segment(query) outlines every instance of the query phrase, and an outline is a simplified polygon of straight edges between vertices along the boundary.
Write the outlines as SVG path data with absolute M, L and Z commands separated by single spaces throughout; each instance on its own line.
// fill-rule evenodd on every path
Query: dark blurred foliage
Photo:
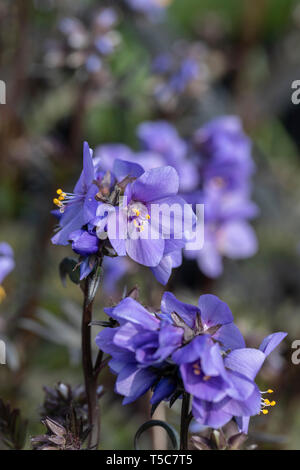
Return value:
M 239 114 L 254 143 L 254 156 L 257 168 L 254 186 L 254 200 L 260 208 L 260 216 L 255 224 L 260 246 L 258 254 L 250 260 L 236 262 L 225 260 L 225 274 L 217 282 L 204 278 L 192 262 L 187 262 L 173 274 L 168 286 L 180 299 L 194 303 L 202 292 L 213 292 L 230 305 L 237 322 L 248 339 L 248 345 L 257 347 L 264 336 L 274 331 L 288 331 L 289 336 L 280 350 L 272 355 L 260 376 L 260 388 L 274 388 L 278 405 L 268 416 L 260 416 L 252 420 L 250 439 L 260 448 L 277 449 L 299 448 L 300 410 L 299 368 L 291 363 L 291 342 L 300 337 L 300 210 L 300 148 L 299 125 L 300 107 L 291 104 L 291 83 L 299 78 L 300 3 L 294 0 L 174 0 L 163 22 L 156 23 L 125 8 L 123 2 L 50 0 L 2 0 L 0 6 L 0 79 L 7 83 L 7 105 L 0 105 L 0 192 L 1 240 L 9 241 L 15 250 L 17 267 L 6 282 L 7 298 L 1 306 L 0 334 L 7 342 L 8 364 L 0 367 L 0 397 L 24 410 L 30 424 L 27 439 L 45 431 L 39 420 L 39 407 L 43 400 L 43 386 L 51 387 L 61 379 L 74 385 L 82 381 L 80 362 L 80 317 L 81 293 L 74 283 L 67 282 L 67 290 L 61 284 L 57 267 L 61 259 L 71 253 L 70 248 L 52 247 L 50 239 L 55 222 L 50 214 L 53 195 L 57 187 L 72 188 L 81 166 L 81 146 L 84 138 L 93 147 L 106 142 L 121 142 L 137 147 L 135 132 L 137 124 L 145 120 L 168 119 L 187 137 L 208 119 L 226 113 Z M 48 42 L 61 40 L 58 24 L 62 18 L 76 16 L 89 24 L 100 7 L 117 4 L 121 42 L 114 53 L 105 59 L 105 73 L 99 77 L 83 68 L 71 70 L 64 66 L 50 67 L 45 59 Z M 102 417 L 102 448 L 132 449 L 134 432 L 151 415 L 144 399 L 126 407 L 121 407 L 121 398 L 113 393 L 114 377 L 107 372 L 100 379 L 106 391 L 101 401 Z M 199 58 L 205 71 L 201 81 L 188 86 L 184 92 L 166 103 L 156 99 L 157 76 L 153 73 L 152 62 L 158 53 L 195 49 L 202 51 Z M 97 293 L 95 315 L 98 320 L 104 319 L 103 308 L 120 299 L 124 286 L 140 285 L 140 299 L 147 305 L 159 306 L 162 289 L 143 267 L 123 279 L 114 295 Z M 49 434 L 59 436 L 60 445 L 71 445 L 63 428 L 55 431 L 45 421 L 49 433 L 35 442 L 41 446 L 49 444 Z M 176 409 L 167 412 L 168 421 L 177 427 L 178 416 Z M 47 402 L 43 414 L 52 417 Z M 193 444 L 197 448 L 203 444 L 195 436 Z M 166 411 L 160 409 L 160 420 Z M 100 328 L 93 326 L 95 335 Z

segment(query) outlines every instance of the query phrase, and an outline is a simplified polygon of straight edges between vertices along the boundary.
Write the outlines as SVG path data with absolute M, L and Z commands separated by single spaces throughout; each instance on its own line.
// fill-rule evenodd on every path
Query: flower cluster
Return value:
M 166 121 L 144 122 L 137 128 L 137 134 L 140 144 L 140 150 L 135 152 L 126 146 L 121 144 L 102 145 L 96 151 L 96 158 L 101 159 L 111 168 L 116 159 L 125 160 L 141 164 L 146 169 L 155 168 L 167 165 L 174 167 L 179 175 L 179 190 L 186 200 L 193 204 L 203 204 L 205 212 L 204 245 L 202 249 L 191 251 L 185 251 L 186 257 L 196 259 L 200 269 L 208 277 L 215 278 L 221 275 L 223 270 L 222 256 L 234 259 L 240 259 L 250 257 L 257 252 L 257 241 L 255 233 L 249 222 L 258 212 L 256 205 L 251 200 L 251 179 L 255 169 L 251 154 L 251 143 L 249 138 L 244 134 L 240 120 L 234 116 L 224 116 L 210 122 L 195 132 L 193 137 L 189 142 L 182 139 L 175 128 Z M 204 229 L 199 223 L 199 231 Z
M 5 291 L 2 285 L 3 282 L 5 278 L 14 268 L 15 264 L 14 259 L 14 255 L 13 251 L 11 247 L 8 243 L 4 242 L 1 242 L 0 245 L 0 304 L 2 300 L 3 301 L 6 295 Z
M 175 43 L 173 47 L 155 57 L 152 63 L 152 68 L 153 94 L 158 107 L 169 113 L 181 108 L 188 99 L 191 106 L 196 103 L 210 90 L 212 83 L 223 76 L 226 71 L 227 65 L 225 54 L 217 48 L 215 49 L 200 41 L 193 43 L 182 41 Z
M 226 304 L 213 295 L 202 295 L 199 299 L 197 307 L 178 301 L 173 294 L 166 292 L 162 299 L 160 312 L 152 313 L 130 297 L 124 299 L 115 307 L 106 309 L 106 313 L 117 327 L 103 329 L 95 339 L 99 348 L 112 356 L 108 366 L 117 376 L 115 391 L 124 396 L 123 404 L 131 403 L 150 389 L 154 391 L 150 402 L 154 405 L 165 399 L 173 401 L 184 393 L 188 393 L 193 397 L 192 414 L 199 424 L 215 428 L 221 427 L 234 418 L 242 432 L 247 432 L 250 417 L 261 413 L 268 414 L 268 407 L 275 406 L 275 401 L 264 398 L 266 393 L 272 393 L 272 390 L 260 391 L 255 382 L 255 378 L 267 357 L 285 337 L 287 333 L 275 333 L 265 338 L 258 349 L 246 348 L 242 334 L 234 323 L 232 313 Z
M 48 44 L 45 59 L 47 65 L 52 67 L 65 66 L 72 69 L 77 69 L 80 67 L 85 67 L 86 71 L 91 74 L 100 74 L 103 70 L 103 58 L 110 56 L 115 50 L 121 42 L 120 34 L 115 29 L 118 22 L 118 16 L 114 8 L 109 7 L 100 9 L 94 16 L 93 19 L 89 25 L 85 25 L 85 23 L 76 17 L 68 17 L 61 20 L 59 24 L 59 29 L 63 36 L 64 42 L 52 42 Z
M 74 252 L 80 255 L 81 280 L 94 269 L 96 255 L 123 256 L 127 255 L 137 263 L 150 267 L 159 282 L 165 284 L 169 278 L 173 267 L 181 265 L 181 254 L 186 242 L 187 227 L 193 228 L 197 220 L 192 209 L 178 193 L 179 187 L 179 176 L 172 166 L 164 166 L 146 171 L 137 163 L 119 159 L 115 159 L 112 165 L 99 155 L 95 159 L 87 143 L 84 143 L 83 170 L 72 194 L 59 189 L 53 201 L 59 209 L 56 213 L 59 219 L 58 231 L 51 240 L 55 244 L 66 245 L 71 242 Z M 170 207 L 179 209 L 170 217 Z

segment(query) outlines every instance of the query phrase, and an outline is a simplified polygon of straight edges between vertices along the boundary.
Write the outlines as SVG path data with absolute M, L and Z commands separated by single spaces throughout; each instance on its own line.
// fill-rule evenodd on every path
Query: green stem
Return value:
M 97 396 L 98 376 L 101 369 L 101 363 L 103 354 L 100 351 L 96 363 L 97 369 L 96 371 L 93 365 L 91 334 L 91 328 L 90 324 L 92 320 L 93 300 L 89 301 L 89 288 L 90 278 L 88 277 L 85 282 L 84 289 L 84 297 L 82 321 L 82 361 L 86 394 L 88 407 L 88 421 L 91 429 L 88 440 L 88 448 L 96 450 L 98 448 L 100 437 L 100 410 Z

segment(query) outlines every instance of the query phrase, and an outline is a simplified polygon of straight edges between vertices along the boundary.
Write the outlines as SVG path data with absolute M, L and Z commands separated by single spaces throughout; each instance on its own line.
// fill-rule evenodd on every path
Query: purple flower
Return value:
M 244 259 L 252 256 L 257 252 L 258 246 L 256 235 L 248 220 L 256 215 L 258 211 L 256 205 L 247 198 L 244 193 L 237 191 L 225 192 L 216 190 L 208 187 L 201 195 L 199 194 L 197 200 L 204 203 L 204 216 L 205 220 L 204 231 L 204 246 L 200 250 L 192 251 L 185 251 L 185 256 L 190 259 L 196 259 L 200 270 L 207 276 L 211 278 L 215 278 L 221 275 L 223 271 L 223 263 L 222 259 L 224 256 L 233 259 Z M 203 230 L 200 225 L 197 230 Z
M 143 149 L 162 156 L 165 160 L 165 164 L 173 166 L 179 174 L 180 182 L 180 192 L 188 192 L 194 190 L 199 183 L 199 177 L 195 166 L 192 161 L 187 158 L 187 145 L 185 141 L 181 139 L 177 131 L 172 125 L 165 121 L 158 121 L 154 122 L 143 122 L 138 128 L 137 133 Z
M 59 221 L 59 230 L 56 235 L 52 238 L 52 243 L 62 245 L 67 245 L 69 242 L 71 233 L 82 228 L 86 224 L 96 215 L 97 203 L 95 199 L 98 189 L 94 183 L 96 176 L 92 155 L 92 151 L 86 141 L 83 148 L 83 169 L 80 177 L 74 188 L 73 193 L 64 193 L 61 189 L 57 190 L 57 196 L 54 200 L 54 203 L 59 207 L 62 214 Z
M 131 8 L 137 11 L 151 16 L 161 12 L 173 1 L 171 0 L 126 0 L 126 1 Z
M 170 395 L 176 387 L 176 381 L 171 379 L 167 380 L 163 376 L 163 369 L 168 367 L 166 360 L 182 343 L 183 329 L 177 327 L 149 312 L 137 302 L 131 298 L 125 298 L 116 307 L 104 310 L 108 315 L 119 323 L 118 327 L 105 329 L 99 333 L 96 339 L 96 343 L 100 349 L 112 356 L 109 366 L 114 373 L 118 375 L 115 388 L 116 392 L 126 397 L 122 404 L 130 403 L 141 396 L 154 386 L 156 391 L 152 402 L 160 401 Z
M 185 92 L 190 83 L 198 79 L 200 70 L 199 69 L 199 65 L 197 61 L 193 58 L 189 58 L 182 61 L 180 65 L 179 70 L 173 75 L 171 77 L 168 84 L 169 88 L 176 94 L 180 94 Z
M 251 141 L 244 133 L 240 119 L 235 116 L 223 116 L 210 122 L 197 131 L 194 138 L 194 142 L 198 163 L 200 173 L 203 186 L 212 185 L 218 188 L 222 188 L 227 190 L 238 189 L 245 191 L 249 191 L 249 177 L 254 173 L 254 165 L 251 154 Z
M 117 24 L 118 20 L 118 16 L 116 12 L 113 8 L 108 7 L 103 9 L 98 13 L 98 14 L 95 19 L 95 25 L 102 30 L 108 30 L 110 29 Z
M 117 376 L 116 392 L 124 396 L 124 404 L 132 402 L 152 388 L 154 393 L 150 402 L 154 404 L 170 399 L 174 393 L 187 392 L 193 396 L 193 414 L 199 425 L 220 428 L 233 418 L 237 421 L 242 432 L 246 432 L 250 417 L 260 413 L 268 414 L 268 407 L 275 406 L 275 402 L 263 397 L 272 390 L 261 392 L 254 381 L 266 358 L 279 344 L 287 333 L 275 333 L 265 338 L 258 349 L 246 348 L 243 337 L 233 321 L 232 313 L 226 304 L 213 295 L 204 295 L 200 297 L 197 306 L 179 302 L 173 294 L 166 292 L 163 297 L 161 305 L 161 313 L 152 314 L 133 299 L 127 297 L 115 307 L 104 310 L 116 323 L 116 328 L 107 328 L 98 334 L 96 341 L 99 348 L 112 356 L 109 366 Z
M 113 258 L 109 257 L 105 257 L 103 263 L 104 272 L 103 281 L 103 288 L 105 292 L 109 295 L 116 293 L 116 288 L 118 283 L 125 275 L 134 271 L 134 264 L 126 257 L 115 257 Z
M 13 250 L 9 244 L 5 242 L 1 242 L 0 245 L 0 285 L 4 281 L 5 277 L 13 270 L 15 266 Z
M 15 267 L 14 256 L 13 250 L 9 244 L 5 242 L 1 242 L 0 245 L 0 303 L 5 297 L 6 296 L 5 291 L 1 284 L 2 284 L 5 278 L 14 268 Z
M 101 223 L 97 228 L 97 234 L 101 239 L 103 231 L 103 226 L 106 225 L 108 237 L 118 256 L 128 256 L 140 264 L 154 268 L 158 267 L 164 257 L 172 252 L 182 248 L 185 241 L 184 226 L 194 227 L 195 217 L 192 210 L 181 197 L 177 196 L 179 185 L 178 175 L 173 167 L 162 167 L 153 169 L 145 172 L 126 187 L 123 206 L 115 208 L 107 206 L 98 208 L 98 215 L 104 215 L 106 209 L 105 224 Z
M 178 163 L 186 156 L 187 150 L 187 144 L 180 137 L 176 129 L 172 125 L 165 121 L 156 121 L 154 122 L 145 122 L 139 125 L 137 132 L 139 138 L 143 149 L 157 153 L 164 156 L 169 164 Z
M 223 356 L 217 343 L 203 346 L 203 342 L 193 347 L 199 352 L 196 361 L 188 361 L 187 354 L 181 363 L 180 368 L 185 388 L 192 391 L 193 399 L 193 414 L 199 424 L 215 428 L 222 427 L 233 418 L 235 418 L 242 432 L 247 433 L 250 417 L 262 413 L 267 415 L 269 406 L 275 406 L 276 402 L 263 397 L 269 393 L 273 393 L 272 389 L 261 393 L 254 380 L 266 358 L 287 334 L 280 332 L 268 336 L 263 342 L 259 349 L 247 348 L 236 349 Z

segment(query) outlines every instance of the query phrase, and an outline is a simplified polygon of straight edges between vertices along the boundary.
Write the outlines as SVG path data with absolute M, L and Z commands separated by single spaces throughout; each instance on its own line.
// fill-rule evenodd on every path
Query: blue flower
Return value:
M 96 343 L 100 349 L 112 356 L 109 366 L 117 376 L 115 389 L 117 393 L 126 397 L 122 403 L 126 404 L 136 400 L 155 385 L 156 395 L 153 400 L 167 398 L 176 387 L 176 381 L 171 379 L 166 381 L 162 371 L 168 366 L 166 360 L 182 344 L 183 330 L 162 319 L 146 310 L 143 306 L 131 298 L 125 298 L 116 307 L 104 310 L 108 315 L 119 323 L 118 327 L 105 329 L 99 333 L 96 339 Z
M 177 196 L 179 185 L 179 178 L 174 168 L 168 166 L 147 171 L 126 186 L 124 202 L 121 207 L 113 208 L 107 205 L 98 209 L 98 214 L 106 217 L 96 229 L 100 239 L 105 225 L 106 231 L 111 244 L 119 256 L 127 255 L 135 261 L 143 265 L 153 268 L 158 267 L 165 257 L 176 251 L 181 250 L 185 243 L 185 231 L 188 227 L 192 228 L 196 220 L 192 210 L 181 197 Z M 171 208 L 177 208 L 174 212 L 170 214 Z M 176 264 L 176 260 L 172 258 L 170 262 Z M 123 165 L 125 162 L 118 161 Z M 127 169 L 124 173 L 128 173 Z
M 98 334 L 96 341 L 99 348 L 112 356 L 109 366 L 117 376 L 116 385 L 116 392 L 124 396 L 124 404 L 132 402 L 152 388 L 153 392 L 151 403 L 155 404 L 162 400 L 169 400 L 175 392 L 178 396 L 184 391 L 192 395 L 193 400 L 192 411 L 194 417 L 200 425 L 215 428 L 221 427 L 234 418 L 237 422 L 242 432 L 247 432 L 250 417 L 261 413 L 268 414 L 268 408 L 276 405 L 275 401 L 264 396 L 274 392 L 270 389 L 261 393 L 255 382 L 255 378 L 267 357 L 287 335 L 283 332 L 272 334 L 265 338 L 258 349 L 246 348 L 244 340 L 239 330 L 233 322 L 233 316 L 228 306 L 214 295 L 201 295 L 197 306 L 180 302 L 173 294 L 166 292 L 162 298 L 161 313 L 151 313 L 131 298 L 124 299 L 115 307 L 104 310 L 116 323 L 116 328 L 107 328 Z
M 94 217 L 96 216 L 97 202 L 95 199 L 98 189 L 95 183 L 95 170 L 92 156 L 92 152 L 87 142 L 85 142 L 83 148 L 83 169 L 79 179 L 75 186 L 73 193 L 66 193 L 60 189 L 57 190 L 57 196 L 54 200 L 54 203 L 59 207 L 62 214 L 59 221 L 59 230 L 52 239 L 52 243 L 62 245 L 67 245 L 69 242 L 71 233 L 82 228 L 86 224 Z

